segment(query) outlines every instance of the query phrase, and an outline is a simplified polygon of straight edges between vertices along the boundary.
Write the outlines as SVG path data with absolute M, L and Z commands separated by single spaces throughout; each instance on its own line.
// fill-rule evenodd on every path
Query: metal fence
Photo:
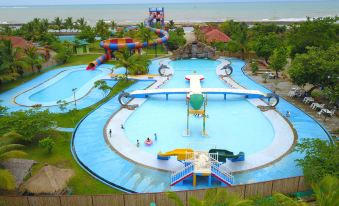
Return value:
M 174 202 L 167 197 L 166 193 L 162 192 L 163 193 L 151 193 L 129 194 L 90 195 L 55 196 L 0 196 L 0 206 L 149 206 L 152 201 L 158 206 L 175 206 Z M 276 192 L 288 194 L 307 190 L 311 188 L 305 184 L 304 177 L 300 176 L 296 177 L 249 184 L 239 185 L 226 188 L 228 191 L 238 193 L 242 198 L 259 197 L 269 196 Z M 177 194 L 186 205 L 189 197 L 195 197 L 199 199 L 203 199 L 206 192 L 206 188 L 201 190 L 193 190 L 177 192 Z

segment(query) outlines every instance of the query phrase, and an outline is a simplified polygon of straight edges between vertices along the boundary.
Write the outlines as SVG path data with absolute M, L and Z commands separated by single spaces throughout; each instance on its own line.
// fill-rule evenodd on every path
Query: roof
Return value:
M 12 43 L 13 47 L 17 47 L 24 48 L 30 47 L 32 45 L 31 42 L 25 40 L 24 38 L 15 36 L 0 36 L 0 40 L 10 40 Z
M 205 34 L 206 38 L 206 41 L 209 42 L 225 42 L 225 43 L 229 41 L 230 41 L 230 37 L 225 34 L 217 29 L 214 29 Z
M 205 33 L 205 34 L 217 28 L 210 26 L 201 26 L 200 28 L 201 32 Z
M 63 192 L 64 188 L 66 188 L 68 180 L 72 177 L 74 173 L 73 170 L 69 169 L 62 169 L 49 165 L 42 168 L 32 177 L 23 184 L 21 189 L 24 193 L 25 192 L 36 194 L 60 194 Z

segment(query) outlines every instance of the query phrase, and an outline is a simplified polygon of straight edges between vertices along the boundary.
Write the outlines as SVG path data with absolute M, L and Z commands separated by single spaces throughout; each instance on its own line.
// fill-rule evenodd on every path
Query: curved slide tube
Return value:
M 234 155 L 234 153 L 230 151 L 221 149 L 211 149 L 210 148 L 209 153 L 218 153 L 218 161 L 221 162 L 226 162 L 227 159 L 230 159 L 232 162 L 243 161 L 245 160 L 245 156 L 244 152 L 240 152 L 236 155 Z
M 159 37 L 159 38 L 149 42 L 133 42 L 133 40 L 129 38 L 125 38 L 117 39 L 118 38 L 105 40 L 100 42 L 100 47 L 104 48 L 105 50 L 105 54 L 101 56 L 94 61 L 90 63 L 86 69 L 87 70 L 93 70 L 98 66 L 108 60 L 111 59 L 111 53 L 112 51 L 116 51 L 125 48 L 127 48 L 131 50 L 134 49 L 139 49 L 145 47 L 152 46 L 165 43 L 168 41 L 169 37 L 168 33 L 164 30 L 152 28 L 149 27 L 147 28 L 155 32 Z
M 194 151 L 191 149 L 177 149 L 167 152 L 163 153 L 159 152 L 157 158 L 161 160 L 168 160 L 170 156 L 177 156 L 177 160 L 186 160 L 187 156 L 187 153 L 191 153 Z

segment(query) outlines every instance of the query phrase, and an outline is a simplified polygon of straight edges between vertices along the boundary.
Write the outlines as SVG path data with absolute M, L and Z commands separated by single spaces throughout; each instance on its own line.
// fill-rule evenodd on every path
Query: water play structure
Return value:
M 208 152 L 202 151 L 194 151 L 191 149 L 176 149 L 171 151 L 163 153 L 158 153 L 158 159 L 163 160 L 168 160 L 172 156 L 176 156 L 178 161 L 182 162 L 182 167 L 177 170 L 172 172 L 170 185 L 173 186 L 181 182 L 185 181 L 192 181 L 193 186 L 195 187 L 197 183 L 197 176 L 208 177 L 208 185 L 211 186 L 213 178 L 223 183 L 228 185 L 232 185 L 234 181 L 231 171 L 223 164 L 227 161 L 223 157 L 223 161 L 218 160 L 219 156 L 218 152 L 225 151 L 228 150 L 215 150 L 214 153 L 212 149 Z
M 160 44 L 166 43 L 169 38 L 168 34 L 165 30 L 152 28 L 150 27 L 146 27 L 156 33 L 156 34 L 160 37 L 156 39 L 149 42 L 144 42 L 134 41 L 133 39 L 129 38 L 115 38 L 104 40 L 100 42 L 100 47 L 101 47 L 105 50 L 105 54 L 99 57 L 94 61 L 88 64 L 86 70 L 93 70 L 98 66 L 114 57 L 114 52 L 120 50 L 127 48 L 127 49 L 136 51 L 140 53 L 141 48 L 154 46 Z

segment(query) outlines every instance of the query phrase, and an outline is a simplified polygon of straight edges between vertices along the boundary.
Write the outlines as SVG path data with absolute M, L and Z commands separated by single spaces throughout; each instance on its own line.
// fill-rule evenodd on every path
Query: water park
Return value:
M 70 134 L 70 145 L 66 146 L 74 163 L 87 177 L 123 193 L 154 193 L 171 191 L 175 192 L 224 187 L 228 188 L 303 176 L 303 169 L 295 162 L 306 155 L 295 150 L 296 146 L 304 140 L 318 139 L 324 141 L 333 141 L 327 129 L 315 118 L 278 91 L 266 85 L 271 76 L 265 71 L 261 77 L 249 74 L 248 67 L 256 67 L 248 60 L 218 51 L 217 44 L 199 40 L 199 35 L 206 35 L 203 39 L 220 32 L 217 28 L 200 28 L 199 32 L 186 31 L 196 36 L 194 40 L 187 42 L 176 49 L 147 59 L 147 68 L 133 63 L 146 55 L 154 55 L 148 48 L 167 50 L 176 34 L 185 36 L 185 31 L 170 27 L 165 21 L 165 8 L 149 8 L 148 16 L 142 24 L 115 28 L 108 38 L 102 38 L 96 42 L 96 51 L 91 54 L 82 54 L 79 58 L 87 57 L 85 63 L 69 65 L 65 64 L 48 70 L 21 84 L 0 94 L 1 105 L 14 114 L 23 111 L 39 112 L 47 109 L 55 120 L 50 128 Z M 301 88 L 292 88 L 289 93 L 290 99 L 300 95 Z M 304 104 L 316 103 L 314 99 L 304 94 Z M 319 116 L 332 111 L 322 107 L 317 112 Z M 232 41 L 232 36 L 219 41 L 218 45 L 227 43 L 221 41 Z M 278 79 L 278 69 L 276 74 L 269 73 Z M 209 39 L 219 39 L 215 35 Z

